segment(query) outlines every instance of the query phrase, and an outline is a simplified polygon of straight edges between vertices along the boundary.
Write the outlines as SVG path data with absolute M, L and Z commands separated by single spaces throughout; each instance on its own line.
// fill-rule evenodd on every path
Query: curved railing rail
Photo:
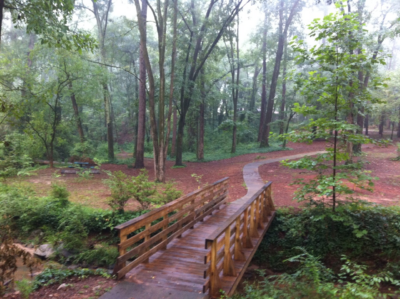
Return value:
M 205 262 L 208 266 L 204 273 L 204 277 L 206 281 L 203 287 L 203 293 L 209 291 L 210 296 L 218 296 L 222 289 L 229 297 L 236 287 L 263 237 L 273 219 L 275 212 L 275 208 L 271 196 L 271 181 L 265 185 L 244 204 L 237 211 L 206 239 L 205 247 L 210 250 L 205 257 Z
M 166 248 L 167 244 L 175 238 L 180 236 L 183 232 L 192 227 L 226 202 L 228 191 L 228 184 L 229 178 L 225 178 L 212 184 L 181 197 L 161 207 L 115 227 L 119 232 L 120 242 L 118 246 L 120 255 L 117 260 L 114 270 L 119 279 L 123 277 L 132 269 L 141 263 L 148 262 L 149 258 L 158 251 Z

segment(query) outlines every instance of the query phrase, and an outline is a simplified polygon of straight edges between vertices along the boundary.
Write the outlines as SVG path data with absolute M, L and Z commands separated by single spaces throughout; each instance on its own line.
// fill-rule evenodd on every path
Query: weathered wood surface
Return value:
M 115 229 L 119 231 L 120 242 L 119 247 L 120 256 L 118 257 L 114 271 L 118 278 L 121 278 L 132 269 L 144 262 L 147 263 L 152 255 L 166 248 L 168 244 L 178 237 L 182 236 L 183 233 L 208 216 L 225 204 L 227 196 L 228 182 L 228 178 L 225 178 L 201 189 L 197 190 L 167 204 L 161 207 L 116 227 Z
M 235 213 L 228 219 L 221 223 L 218 228 L 210 235 L 205 239 L 205 248 L 209 250 L 205 256 L 204 262 L 207 266 L 204 272 L 205 281 L 203 288 L 204 294 L 208 291 L 211 297 L 218 297 L 222 289 L 228 297 L 233 294 L 245 271 L 270 225 L 275 215 L 275 209 L 271 195 L 271 181 L 265 185 L 249 199 L 236 209 Z
M 119 247 L 120 253 L 115 271 L 120 278 L 125 276 L 125 280 L 146 286 L 148 288 L 162 287 L 166 290 L 176 290 L 205 296 L 216 295 L 220 288 L 229 294 L 233 292 L 269 226 L 273 218 L 275 209 L 270 194 L 272 184 L 267 184 L 249 200 L 243 205 L 226 204 L 226 200 L 228 179 L 224 179 L 209 186 L 191 193 L 158 209 L 152 211 L 117 227 L 120 234 L 121 242 Z M 130 234 L 136 230 L 137 234 L 130 238 Z M 218 277 L 214 274 L 218 268 Z M 207 241 L 207 247 L 203 246 Z

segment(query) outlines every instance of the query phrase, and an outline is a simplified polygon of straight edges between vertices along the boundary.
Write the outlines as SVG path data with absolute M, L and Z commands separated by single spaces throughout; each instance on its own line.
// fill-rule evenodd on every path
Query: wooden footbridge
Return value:
M 246 197 L 231 203 L 227 203 L 228 187 L 229 178 L 226 178 L 193 192 L 150 212 L 116 227 L 119 232 L 120 241 L 119 248 L 120 253 L 114 271 L 118 278 L 135 286 L 127 291 L 129 298 L 139 299 L 144 298 L 156 299 L 161 298 L 219 298 L 222 289 L 228 296 L 234 292 L 245 271 L 275 215 L 275 209 L 271 196 L 271 182 L 265 185 L 251 197 Z M 111 294 L 112 290 L 109 294 L 115 298 L 126 298 L 121 294 Z

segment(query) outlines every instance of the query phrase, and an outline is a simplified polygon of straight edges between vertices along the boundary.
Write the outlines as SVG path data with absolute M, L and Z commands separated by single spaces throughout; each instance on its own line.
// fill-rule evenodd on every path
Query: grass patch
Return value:
M 186 165 L 178 166 L 180 165 L 176 166 L 172 166 L 171 169 L 175 169 L 184 168 L 186 167 Z
M 190 162 L 207 162 L 220 160 L 232 158 L 238 156 L 247 154 L 260 153 L 266 153 L 285 150 L 291 150 L 291 148 L 282 148 L 281 146 L 273 144 L 269 147 L 265 148 L 260 148 L 258 143 L 252 143 L 250 144 L 240 144 L 237 148 L 236 153 L 230 153 L 230 150 L 220 149 L 213 151 L 206 152 L 203 160 L 198 160 L 195 153 L 187 152 L 183 153 L 183 158 L 182 156 L 183 161 Z

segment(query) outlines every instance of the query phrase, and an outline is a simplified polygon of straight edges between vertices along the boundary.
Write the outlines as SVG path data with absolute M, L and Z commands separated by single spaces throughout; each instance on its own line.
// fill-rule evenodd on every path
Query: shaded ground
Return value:
M 166 175 L 168 180 L 176 182 L 176 187 L 185 194 L 190 192 L 198 188 L 200 184 L 190 175 L 195 174 L 202 177 L 201 184 L 212 183 L 224 177 L 230 177 L 229 200 L 233 201 L 247 194 L 243 179 L 242 168 L 248 163 L 262 159 L 276 158 L 301 153 L 305 153 L 324 149 L 324 142 L 316 142 L 312 145 L 302 144 L 288 144 L 294 150 L 257 154 L 248 154 L 228 159 L 210 162 L 200 163 L 187 162 L 185 168 L 181 168 L 173 169 L 174 161 L 167 161 Z M 107 198 L 111 195 L 109 190 L 102 181 L 108 177 L 105 173 L 94 175 L 92 179 L 83 179 L 75 174 L 70 174 L 60 175 L 58 169 L 44 169 L 39 171 L 37 175 L 26 178 L 13 179 L 13 182 L 17 182 L 30 187 L 40 195 L 47 195 L 49 191 L 52 182 L 65 183 L 71 194 L 70 200 L 74 202 L 79 202 L 86 205 L 95 207 L 108 209 Z M 115 171 L 120 170 L 129 175 L 138 175 L 139 170 L 131 168 L 126 165 L 103 164 L 100 169 Z M 145 159 L 145 166 L 149 173 L 150 179 L 154 180 L 153 159 Z M 137 208 L 137 203 L 130 201 L 127 206 L 128 210 Z
M 167 161 L 166 175 L 168 181 L 174 181 L 177 188 L 185 194 L 197 189 L 200 185 L 192 175 L 201 176 L 201 185 L 214 182 L 224 177 L 230 177 L 229 200 L 232 201 L 243 197 L 246 193 L 242 169 L 248 163 L 265 159 L 271 159 L 321 150 L 325 149 L 325 142 L 319 141 L 310 145 L 297 143 L 288 145 L 294 150 L 254 154 L 248 154 L 228 159 L 202 163 L 187 162 L 185 168 L 173 169 L 174 161 Z M 105 173 L 94 175 L 92 179 L 84 179 L 75 174 L 59 175 L 59 170 L 45 169 L 39 171 L 37 175 L 26 178 L 20 178 L 15 181 L 32 188 L 40 195 L 47 195 L 52 182 L 65 183 L 71 194 L 70 200 L 89 206 L 108 209 L 107 198 L 111 195 L 109 190 L 102 181 L 108 177 Z M 400 163 L 389 160 L 396 155 L 396 147 L 381 148 L 371 145 L 364 145 L 363 149 L 367 154 L 366 159 L 372 163 L 367 166 L 367 170 L 372 170 L 372 175 L 381 178 L 376 184 L 374 197 L 367 192 L 362 192 L 362 198 L 385 204 L 396 204 L 400 199 Z M 292 201 L 293 193 L 297 187 L 289 185 L 294 178 L 305 174 L 300 171 L 287 169 L 278 162 L 266 165 L 260 167 L 260 175 L 265 181 L 272 180 L 274 200 L 277 206 L 298 206 L 296 202 Z M 114 171 L 120 170 L 129 175 L 135 176 L 139 173 L 139 169 L 134 169 L 129 165 L 103 164 L 100 169 Z M 154 180 L 153 159 L 145 159 L 145 165 L 151 180 Z M 128 202 L 127 209 L 137 209 L 138 204 L 132 200 Z M 130 158 L 132 154 L 122 153 L 119 158 Z M 377 137 L 376 131 L 370 133 Z
M 47 287 L 43 287 L 36 291 L 32 293 L 29 297 L 31 299 L 41 299 L 45 298 L 64 299 L 92 299 L 99 298 L 103 294 L 107 292 L 113 288 L 117 283 L 117 281 L 96 276 L 92 276 L 84 279 L 74 278 L 67 279 L 62 283 L 68 286 L 58 289 L 62 284 L 58 283 Z M 9 294 L 1 298 L 6 298 L 19 299 L 24 298 L 17 292 L 15 293 Z

